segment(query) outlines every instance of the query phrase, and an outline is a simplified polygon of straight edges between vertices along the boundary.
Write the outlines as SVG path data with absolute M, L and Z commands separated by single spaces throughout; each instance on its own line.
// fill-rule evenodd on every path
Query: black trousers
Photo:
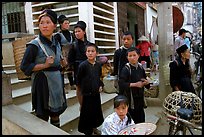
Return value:
M 128 111 L 132 118 L 135 124 L 145 122 L 145 118 L 144 105 L 144 97 L 140 97 L 142 98 L 134 98 L 134 109 L 132 109 L 129 107 Z

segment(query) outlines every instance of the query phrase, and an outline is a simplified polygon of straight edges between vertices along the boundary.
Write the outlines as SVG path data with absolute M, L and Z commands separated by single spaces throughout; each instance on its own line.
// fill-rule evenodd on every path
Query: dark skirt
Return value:
M 47 79 L 44 73 L 43 72 L 39 72 L 38 75 L 37 73 L 33 82 L 34 90 L 32 93 L 32 109 L 35 110 L 36 115 L 41 116 L 58 116 L 63 113 L 66 109 L 67 107 L 67 103 L 65 102 L 60 108 L 56 108 L 56 111 L 50 111 L 50 109 L 48 105 L 49 101 L 49 92 Z M 65 92 L 62 93 L 64 93 L 63 95 L 66 101 L 66 99 Z
M 182 77 L 180 81 L 181 87 L 181 91 L 190 92 L 194 93 L 195 95 L 195 90 L 190 77 L 183 77 L 183 79 Z
M 85 134 L 91 134 L 93 132 L 93 128 L 99 127 L 102 123 L 103 123 L 104 119 L 101 106 L 101 100 L 100 93 L 97 94 L 88 96 L 83 96 L 83 103 L 82 103 L 80 115 L 78 127 L 78 131 Z

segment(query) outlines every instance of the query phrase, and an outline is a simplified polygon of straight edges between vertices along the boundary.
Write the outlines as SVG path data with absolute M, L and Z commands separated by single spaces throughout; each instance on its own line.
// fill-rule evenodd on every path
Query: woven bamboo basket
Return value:
M 146 89 L 146 87 L 144 91 L 144 96 L 147 97 L 153 98 L 157 98 L 159 93 L 159 86 L 157 85 L 155 86 L 151 86 L 150 89 Z
M 192 106 L 192 100 L 194 97 L 193 112 L 193 120 L 192 118 L 191 122 L 198 123 L 202 122 L 202 100 L 196 95 L 192 93 L 188 92 L 179 91 L 175 91 L 175 92 L 170 93 L 165 99 L 163 103 L 163 107 L 165 112 L 172 115 L 176 116 L 176 114 L 175 114 L 177 109 L 180 108 L 181 98 L 181 93 L 182 95 L 183 107 L 186 108 L 190 109 Z
M 26 47 L 26 43 L 30 41 L 36 37 L 35 35 L 30 35 L 32 36 L 26 36 L 18 39 L 12 42 L 14 57 L 15 65 L 17 76 L 19 80 L 25 80 L 30 79 L 30 76 L 26 76 L 20 69 L 21 62 L 23 58 L 25 51 Z

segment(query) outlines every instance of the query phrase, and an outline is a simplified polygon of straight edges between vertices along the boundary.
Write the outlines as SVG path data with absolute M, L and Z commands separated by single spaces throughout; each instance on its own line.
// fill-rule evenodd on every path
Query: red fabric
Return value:
M 150 45 L 150 43 L 146 41 L 143 41 L 137 45 L 136 48 L 140 49 L 140 56 L 150 56 L 151 43 Z

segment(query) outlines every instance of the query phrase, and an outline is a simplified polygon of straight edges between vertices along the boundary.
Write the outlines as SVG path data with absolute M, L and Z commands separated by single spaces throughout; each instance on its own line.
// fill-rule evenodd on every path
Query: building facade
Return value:
M 2 34 L 18 33 L 39 34 L 38 21 L 38 17 L 42 10 L 46 8 L 50 8 L 56 11 L 57 15 L 64 14 L 69 18 L 70 24 L 70 30 L 73 31 L 74 26 L 78 20 L 82 20 L 86 22 L 87 26 L 86 32 L 88 40 L 89 40 L 99 46 L 99 56 L 107 56 L 112 62 L 113 60 L 114 51 L 122 45 L 122 36 L 123 32 L 128 30 L 132 32 L 135 40 L 134 47 L 137 43 L 137 39 L 142 35 L 146 35 L 146 25 L 147 19 L 145 18 L 146 14 L 146 2 L 4 2 L 2 10 Z

